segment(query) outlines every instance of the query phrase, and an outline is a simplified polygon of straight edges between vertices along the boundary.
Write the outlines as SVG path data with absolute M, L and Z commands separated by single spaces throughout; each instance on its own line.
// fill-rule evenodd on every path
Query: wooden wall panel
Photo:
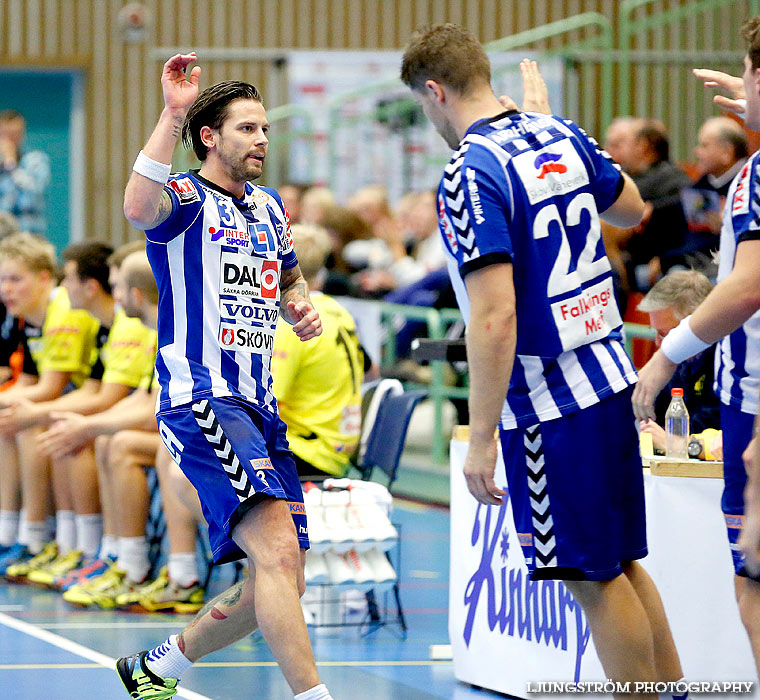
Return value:
M 121 242 L 137 234 L 129 229 L 121 214 L 122 191 L 133 160 L 157 119 L 162 104 L 159 78 L 162 61 L 150 55 L 153 47 L 209 48 L 400 49 L 414 28 L 435 22 L 452 21 L 468 26 L 485 42 L 584 12 L 600 12 L 614 22 L 619 4 L 616 0 L 533 0 L 529 2 L 505 2 L 501 0 L 142 0 L 151 15 L 145 42 L 126 43 L 118 25 L 118 13 L 127 0 L 0 0 L 0 65 L 73 66 L 84 68 L 86 79 L 86 234 Z M 631 109 L 662 118 L 671 130 L 681 157 L 688 157 L 686 146 L 697 127 L 671 106 L 676 104 L 697 117 L 711 112 L 710 97 L 688 76 L 685 64 L 662 66 L 632 65 L 637 79 L 632 82 Z M 701 49 L 741 53 L 742 46 L 736 29 L 752 8 L 757 12 L 758 0 L 733 3 L 723 9 L 686 18 L 682 24 L 667 29 L 644 32 L 633 39 L 633 48 L 652 50 Z M 266 62 L 216 59 L 204 61 L 204 85 L 237 76 L 258 84 L 267 99 L 267 106 L 273 107 L 285 97 Z M 582 62 L 578 69 L 579 115 L 594 122 L 598 113 L 599 64 Z M 655 0 L 634 12 L 637 19 L 689 5 L 692 0 Z M 555 49 L 594 36 L 593 30 L 578 30 L 569 35 L 537 43 L 533 49 Z M 617 106 L 618 95 L 604 95 Z M 664 87 L 653 91 L 652 84 Z

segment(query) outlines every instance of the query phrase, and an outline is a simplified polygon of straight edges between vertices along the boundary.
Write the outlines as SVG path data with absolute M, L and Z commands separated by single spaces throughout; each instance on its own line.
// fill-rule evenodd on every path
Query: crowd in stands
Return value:
M 157 290 L 142 240 L 113 250 L 107 243 L 93 241 L 69 245 L 60 268 L 53 246 L 44 239 L 43 210 L 31 205 L 44 189 L 46 161 L 38 154 L 23 154 L 23 117 L 12 111 L 0 114 L 0 381 L 0 448 L 6 456 L 0 465 L 0 574 L 10 581 L 35 583 L 59 590 L 71 605 L 190 612 L 201 608 L 205 599 L 196 559 L 196 528 L 201 516 L 198 499 L 161 440 L 154 416 Z M 342 205 L 327 187 L 286 184 L 279 189 L 290 216 L 297 255 L 323 322 L 324 334 L 307 347 L 291 333 L 277 331 L 271 368 L 279 405 L 301 478 L 314 481 L 346 475 L 359 440 L 362 381 L 378 372 L 359 343 L 353 317 L 332 297 L 347 296 L 442 308 L 455 306 L 439 236 L 436 192 L 410 191 L 393 207 L 383 186 L 364 186 Z M 698 131 L 691 178 L 671 161 L 666 128 L 654 119 L 624 117 L 614 120 L 605 135 L 605 148 L 636 182 L 648 209 L 642 224 L 627 230 L 603 224 L 602 236 L 615 272 L 616 293 L 622 310 L 635 308 L 648 313 L 660 339 L 709 294 L 716 272 L 714 259 L 728 184 L 747 159 L 749 150 L 744 128 L 728 117 L 709 118 Z M 717 427 L 717 400 L 711 395 L 712 349 L 689 362 L 674 381 L 685 386 L 696 432 Z M 168 529 L 170 551 L 166 567 L 155 572 L 146 530 L 150 498 L 147 473 L 155 467 Z M 664 402 L 658 409 L 658 422 L 642 427 L 662 447 Z M 38 168 L 37 192 L 28 189 L 27 169 Z M 424 334 L 424 326 L 410 326 L 406 335 Z M 409 349 L 399 333 L 400 355 Z

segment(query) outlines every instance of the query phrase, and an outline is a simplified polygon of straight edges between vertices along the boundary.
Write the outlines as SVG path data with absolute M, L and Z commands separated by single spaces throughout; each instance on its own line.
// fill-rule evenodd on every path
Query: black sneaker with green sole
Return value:
M 165 678 L 158 676 L 147 667 L 146 658 L 148 651 L 143 651 L 131 656 L 118 659 L 116 665 L 116 669 L 126 689 L 133 700 L 162 700 L 173 697 L 177 691 L 177 679 L 171 678 Z

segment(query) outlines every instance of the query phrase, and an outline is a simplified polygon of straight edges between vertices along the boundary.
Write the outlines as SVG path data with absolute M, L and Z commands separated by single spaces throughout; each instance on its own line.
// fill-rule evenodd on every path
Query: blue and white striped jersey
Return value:
M 158 404 L 159 409 L 174 407 L 205 397 L 239 396 L 273 412 L 277 410 L 272 388 L 270 365 L 280 299 L 280 272 L 297 266 L 287 213 L 278 194 L 274 190 L 246 183 L 244 200 L 238 198 L 193 172 L 172 175 L 165 189 L 171 197 L 173 209 L 169 218 L 159 226 L 146 232 L 148 257 L 158 285 L 159 299 L 157 373 L 161 389 Z
M 622 190 L 623 180 L 617 165 L 574 123 L 557 117 L 512 111 L 473 124 L 445 169 L 438 192 L 439 222 L 447 254 L 449 270 L 460 307 L 467 321 L 470 307 L 464 280 L 468 273 L 493 263 L 509 261 L 513 266 L 517 319 L 516 358 L 502 416 L 502 426 L 507 430 L 557 418 L 594 404 L 636 382 L 636 372 L 622 345 L 622 320 L 614 298 L 611 268 L 602 243 L 599 213 L 612 205 Z
M 740 328 L 719 341 L 715 355 L 715 390 L 722 403 L 733 406 L 746 413 L 758 414 L 758 392 L 760 388 L 760 311 L 758 311 Z M 728 192 L 723 217 L 720 242 L 720 259 L 717 281 L 723 280 L 733 269 L 738 244 L 745 240 L 760 239 L 760 151 L 757 151 L 747 162 L 734 179 Z

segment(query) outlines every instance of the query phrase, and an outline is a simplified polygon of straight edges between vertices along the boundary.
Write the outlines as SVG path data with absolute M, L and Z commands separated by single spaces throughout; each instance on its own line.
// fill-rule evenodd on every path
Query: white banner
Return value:
M 397 111 L 398 102 L 411 99 L 411 91 L 398 80 L 402 54 L 395 51 L 290 51 L 287 59 L 289 102 L 308 108 L 316 135 L 312 145 L 296 139 L 290 146 L 290 180 L 302 181 L 307 173 L 313 183 L 326 184 L 334 190 L 339 201 L 344 204 L 349 196 L 365 185 L 382 184 L 388 188 L 391 201 L 396 202 L 406 191 L 433 189 L 438 185 L 442 169 L 452 152 L 420 113 L 409 129 L 407 115 Z M 518 104 L 522 103 L 522 83 L 519 64 L 525 53 L 503 52 L 490 55 L 492 67 L 492 83 L 496 93 L 510 95 Z M 562 110 L 564 65 L 559 57 L 539 57 L 540 69 L 547 85 L 552 108 Z M 355 99 L 341 103 L 334 123 L 330 123 L 330 110 L 336 99 L 356 91 Z M 388 86 L 378 90 L 364 90 L 388 80 Z M 293 128 L 303 128 L 295 118 Z M 330 179 L 331 153 L 334 170 Z
M 510 507 L 480 506 L 469 493 L 461 470 L 468 446 L 462 442 L 451 442 L 451 546 L 449 635 L 452 645 L 456 679 L 521 698 L 536 698 L 540 695 L 526 692 L 528 685 L 543 681 L 602 681 L 606 678 L 595 650 L 585 616 L 563 584 L 551 581 L 529 582 Z M 665 606 L 687 680 L 757 681 L 748 638 L 740 621 L 733 590 L 733 571 L 720 504 L 721 479 L 653 477 L 646 475 L 649 556 L 642 562 L 658 587 Z M 504 467 L 500 454 L 496 471 L 497 485 L 505 487 Z

